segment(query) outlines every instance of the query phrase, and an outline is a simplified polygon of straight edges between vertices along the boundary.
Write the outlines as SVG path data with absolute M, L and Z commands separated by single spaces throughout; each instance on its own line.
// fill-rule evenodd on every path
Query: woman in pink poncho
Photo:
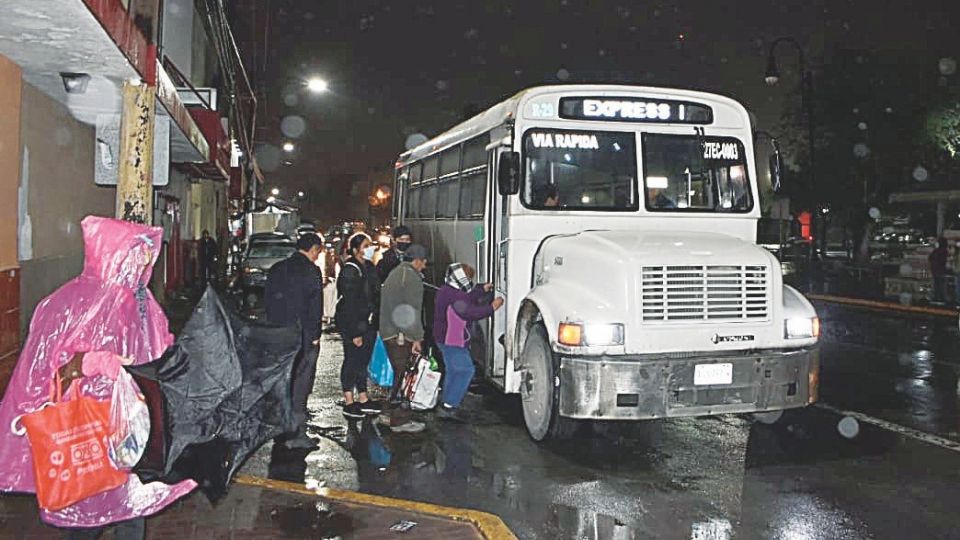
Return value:
M 162 240 L 162 229 L 101 217 L 89 216 L 82 221 L 85 261 L 82 273 L 43 300 L 35 310 L 27 339 L 0 406 L 0 492 L 36 492 L 28 438 L 15 433 L 18 417 L 37 409 L 48 399 L 53 375 L 77 354 L 83 354 L 81 392 L 101 400 L 110 400 L 114 379 L 121 363 L 143 364 L 158 358 L 173 342 L 164 313 L 146 287 Z M 196 487 L 192 480 L 170 485 L 157 482 L 143 484 L 135 474 L 130 474 L 125 484 L 115 489 L 88 498 L 57 512 L 42 511 L 42 520 L 59 527 L 98 527 L 156 513 Z

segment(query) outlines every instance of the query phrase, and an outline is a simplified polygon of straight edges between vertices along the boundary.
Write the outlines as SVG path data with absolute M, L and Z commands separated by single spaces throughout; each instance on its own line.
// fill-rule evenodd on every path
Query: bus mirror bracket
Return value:
M 513 195 L 519 193 L 520 183 L 520 157 L 518 152 L 503 152 L 500 156 L 497 178 L 499 191 L 501 195 Z

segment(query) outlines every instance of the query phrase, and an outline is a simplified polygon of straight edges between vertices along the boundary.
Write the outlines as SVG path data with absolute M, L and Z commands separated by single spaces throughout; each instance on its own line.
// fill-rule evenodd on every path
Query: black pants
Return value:
M 363 343 L 361 347 L 356 347 L 351 338 L 344 336 L 343 340 L 344 354 L 344 360 L 341 370 L 341 384 L 343 392 L 352 392 L 363 393 L 367 391 L 367 370 L 372 354 L 376 336 L 376 332 L 368 332 L 363 335 Z
M 145 518 L 138 518 L 131 520 L 120 522 L 113 526 L 115 540 L 143 540 L 145 537 Z M 105 527 L 101 528 L 95 528 L 71 529 L 67 537 L 68 540 L 93 540 L 98 539 L 108 528 Z
M 316 368 L 319 352 L 319 347 L 308 340 L 302 347 L 294 363 L 292 374 L 292 398 L 293 418 L 300 432 L 304 430 L 307 418 L 307 401 L 313 389 L 316 373 Z

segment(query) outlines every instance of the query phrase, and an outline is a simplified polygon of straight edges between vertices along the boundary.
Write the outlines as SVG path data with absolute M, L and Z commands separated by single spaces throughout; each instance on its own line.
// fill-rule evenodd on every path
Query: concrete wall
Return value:
M 17 207 L 20 164 L 20 128 L 21 72 L 19 66 L 0 55 L 0 396 L 4 390 L 17 360 L 20 344 L 20 271 L 17 266 Z
M 23 159 L 22 183 L 27 186 L 29 233 L 21 235 L 21 241 L 28 241 L 30 246 L 21 246 L 23 277 L 21 281 L 21 324 L 27 324 L 37 303 L 62 284 L 80 273 L 83 262 L 83 246 L 80 221 L 89 214 L 114 216 L 115 188 L 95 186 L 94 179 L 95 129 L 74 119 L 65 107 L 25 82 L 22 89 L 21 126 L 21 144 Z
M 17 234 L 16 230 L 17 198 L 20 170 L 20 113 L 21 91 L 21 72 L 18 65 L 0 55 L 0 216 L 4 216 L 0 225 L 0 269 L 17 267 Z

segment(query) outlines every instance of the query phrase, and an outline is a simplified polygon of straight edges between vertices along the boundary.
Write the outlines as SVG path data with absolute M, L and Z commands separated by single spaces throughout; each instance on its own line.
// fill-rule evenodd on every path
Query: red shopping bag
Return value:
M 127 475 L 114 468 L 108 459 L 107 444 L 110 403 L 83 396 L 78 392 L 79 380 L 71 385 L 69 401 L 62 401 L 60 393 L 60 379 L 56 376 L 53 403 L 21 418 L 31 447 L 37 499 L 40 507 L 49 511 L 59 510 L 96 494 L 116 488 L 126 481 Z

